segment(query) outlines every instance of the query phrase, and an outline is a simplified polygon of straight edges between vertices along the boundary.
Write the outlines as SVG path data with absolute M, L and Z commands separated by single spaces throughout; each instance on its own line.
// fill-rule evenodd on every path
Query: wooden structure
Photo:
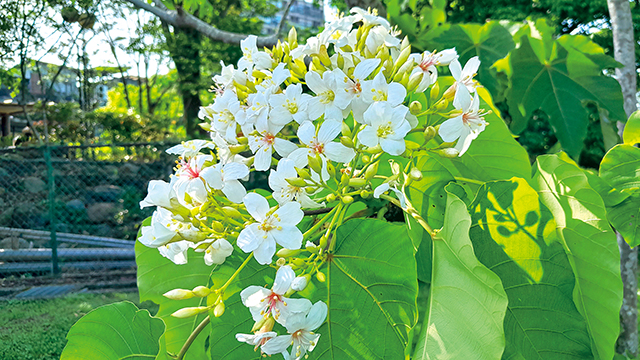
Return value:
M 0 134 L 3 138 L 11 135 L 11 125 L 9 117 L 18 114 L 23 113 L 25 108 L 29 111 L 33 110 L 33 104 L 29 104 L 24 106 L 14 103 L 0 102 L 0 117 L 1 121 Z

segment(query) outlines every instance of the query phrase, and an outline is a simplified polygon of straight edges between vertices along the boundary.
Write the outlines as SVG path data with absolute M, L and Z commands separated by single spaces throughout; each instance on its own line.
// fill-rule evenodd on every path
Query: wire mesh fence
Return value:
M 149 180 L 157 179 L 169 180 L 175 159 L 164 151 L 175 144 L 136 144 L 32 147 L 0 150 L 0 277 L 24 273 L 68 272 L 82 270 L 96 270 L 135 267 L 133 249 L 138 229 L 142 221 L 152 213 L 153 209 L 140 209 L 139 203 L 145 196 Z

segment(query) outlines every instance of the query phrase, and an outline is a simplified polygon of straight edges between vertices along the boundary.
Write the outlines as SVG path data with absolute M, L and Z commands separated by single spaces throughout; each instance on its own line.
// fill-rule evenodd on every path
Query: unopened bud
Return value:
M 297 173 L 300 178 L 307 180 L 311 180 L 312 178 L 308 170 L 299 168 L 295 168 Z
M 436 82 L 432 85 L 430 92 L 430 99 L 432 102 L 437 100 L 439 96 L 440 88 L 439 84 L 440 83 Z
M 228 206 L 226 206 L 221 208 L 222 212 L 228 217 L 234 219 L 241 219 L 242 217 L 241 213 L 236 209 Z
M 414 66 L 414 61 L 413 59 L 409 59 L 399 68 L 397 74 L 399 74 L 404 75 L 404 74 L 409 72 L 410 68 Z
M 319 270 L 316 274 L 316 277 L 319 282 L 324 282 L 326 281 L 326 277 L 324 273 L 320 271 Z
M 401 44 L 401 49 L 404 49 L 410 46 L 410 42 L 408 38 L 408 36 L 405 36 L 402 41 Z
M 330 58 L 328 54 L 326 44 L 325 46 L 324 44 L 320 46 L 319 53 L 319 58 L 323 65 L 326 66 L 331 66 L 331 62 Z
M 198 297 L 205 297 L 209 295 L 212 291 L 208 287 L 204 286 L 196 286 L 192 291 L 193 294 Z
M 421 71 L 410 76 L 409 81 L 407 85 L 407 90 L 410 91 L 415 91 L 423 79 L 424 73 Z
M 201 307 L 189 307 L 178 310 L 175 312 L 170 315 L 177 318 L 186 318 L 194 316 L 208 311 L 208 307 L 204 306 L 199 306 Z
M 296 178 L 286 178 L 285 180 L 291 185 L 295 187 L 305 187 L 307 184 L 305 180 L 304 179 L 295 177 Z
M 457 149 L 453 148 L 446 148 L 438 150 L 438 154 L 440 155 L 447 158 L 453 158 L 458 157 L 459 153 L 459 152 Z
M 288 38 L 287 39 L 292 49 L 293 48 L 297 47 L 297 32 L 295 28 L 296 27 L 292 27 L 289 32 L 288 34 Z
M 363 155 L 362 157 L 362 161 L 365 163 L 369 163 L 371 159 L 369 155 Z
M 409 177 L 414 180 L 417 181 L 421 180 L 423 176 L 422 172 L 417 167 L 413 167 L 410 171 L 409 173 Z
M 455 84 L 447 88 L 447 89 L 442 96 L 445 99 L 450 99 L 454 98 L 456 90 L 456 86 L 454 86 Z
M 310 188 L 309 186 L 304 188 L 306 193 L 311 195 L 315 193 L 317 190 L 317 188 L 311 187 Z
M 326 248 L 328 243 L 328 239 L 326 235 L 322 235 L 319 241 L 319 247 L 322 249 Z
M 284 248 L 282 249 L 281 249 L 275 254 L 278 256 L 282 258 L 286 258 L 294 256 L 296 256 L 302 252 L 302 250 L 300 249 L 293 250 Z
M 426 127 L 424 133 L 423 131 L 423 135 L 425 142 L 425 143 L 431 141 L 437 134 L 437 130 L 432 126 L 428 126 L 429 127 Z
M 305 261 L 303 259 L 299 258 L 293 258 L 292 260 L 291 258 L 291 263 L 296 266 L 301 267 L 305 265 Z
M 342 187 L 347 186 L 349 183 L 350 176 L 346 173 L 342 173 L 341 175 L 340 184 Z
M 400 53 L 398 58 L 396 61 L 396 66 L 400 66 L 400 65 L 405 63 L 409 57 L 409 56 L 411 53 L 411 46 L 407 46 L 407 47 L 403 49 Z
M 326 166 L 327 171 L 331 177 L 334 177 L 336 173 L 336 170 L 334 165 L 329 161 L 327 161 Z
M 296 277 L 292 282 L 291 287 L 291 288 L 296 291 L 301 291 L 305 289 L 308 283 L 310 278 L 310 274 L 306 274 L 304 275 Z
M 341 127 L 341 132 L 343 136 L 351 136 L 352 134 L 351 129 L 347 123 L 343 121 Z
M 248 150 L 248 145 L 231 145 L 230 144 L 229 149 L 232 154 L 237 154 L 242 152 Z
M 379 161 L 378 161 L 373 164 L 370 165 L 366 170 L 364 176 L 367 181 L 370 181 L 378 173 Z
M 273 328 L 275 324 L 275 321 L 273 317 L 271 316 L 267 318 L 259 329 L 262 332 L 267 332 L 272 331 Z
M 352 196 L 346 195 L 341 198 L 341 199 L 344 204 L 349 204 L 353 203 L 354 200 Z
M 363 199 L 367 199 L 368 198 L 372 195 L 371 191 L 366 190 L 362 190 L 360 193 L 360 195 Z
M 418 115 L 421 111 L 422 112 L 423 107 L 421 103 L 418 101 L 412 101 L 409 107 L 410 113 L 414 115 Z
M 225 311 L 225 306 L 224 302 L 220 302 L 219 304 L 215 306 L 214 311 L 214 315 L 215 317 L 219 317 L 223 315 Z
M 312 62 L 313 68 L 310 70 L 315 71 L 316 71 L 320 73 L 324 72 L 326 69 L 317 55 L 312 55 Z
M 260 330 L 263 326 L 266 323 L 267 319 L 272 319 L 272 317 L 267 318 L 263 317 L 261 319 L 255 322 L 251 330 L 251 332 L 254 332 Z
M 365 153 L 366 152 L 370 154 L 377 154 L 382 152 L 383 151 L 380 145 L 379 144 L 373 147 L 370 147 L 366 149 L 365 148 Z
M 203 130 L 207 131 L 211 131 L 211 124 L 207 122 L 203 122 L 198 124 Z
M 317 253 L 319 249 L 320 248 L 313 243 L 308 241 L 307 242 L 305 246 L 305 250 L 306 250 L 312 253 Z
M 332 202 L 336 200 L 336 195 L 332 193 L 326 196 L 326 200 L 329 202 Z
M 337 62 L 338 68 L 344 69 L 344 57 L 339 53 L 337 57 Z
M 353 148 L 355 147 L 353 142 L 351 138 L 347 136 L 342 136 L 340 139 L 341 144 L 348 148 Z
M 220 233 L 224 232 L 225 229 L 222 223 L 217 221 L 213 221 L 211 227 L 215 232 Z
M 238 143 L 241 144 L 248 144 L 248 138 L 245 136 L 241 136 L 237 138 Z
M 200 207 L 195 207 L 191 209 L 190 208 L 190 212 L 191 216 L 195 217 L 196 215 L 200 213 Z
M 322 168 L 322 161 L 320 157 L 316 153 L 316 156 L 308 156 L 308 160 L 309 166 L 313 171 L 319 174 L 321 174 Z
M 184 289 L 174 289 L 163 294 L 163 296 L 172 300 L 181 300 L 193 298 L 195 294 L 192 291 Z
M 353 178 L 349 179 L 349 186 L 359 188 L 357 187 L 362 187 L 366 185 L 367 181 L 366 179 L 360 178 Z
M 286 259 L 282 257 L 281 257 L 276 261 L 276 265 L 279 267 L 283 267 L 282 266 L 286 265 Z

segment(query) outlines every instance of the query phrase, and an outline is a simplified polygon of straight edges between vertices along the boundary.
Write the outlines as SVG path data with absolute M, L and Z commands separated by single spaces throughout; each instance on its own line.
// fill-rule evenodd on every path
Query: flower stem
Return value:
M 337 206 L 333 208 L 324 216 L 314 225 L 308 230 L 303 234 L 303 238 L 305 238 L 309 235 L 311 234 L 319 228 L 336 210 Z
M 230 277 L 224 285 L 220 288 L 218 290 L 221 296 L 224 291 L 238 275 L 242 269 L 246 266 L 251 258 L 253 258 L 253 251 L 244 261 L 231 277 Z
M 483 185 L 484 183 L 484 182 L 477 180 L 467 178 L 463 177 L 457 177 L 457 176 L 453 178 L 457 181 L 466 182 L 467 182 L 479 185 Z
M 414 208 L 409 204 L 407 204 L 406 208 L 403 208 L 398 200 L 388 195 L 382 194 L 381 193 L 380 198 L 387 200 L 399 207 L 414 218 L 430 235 L 433 239 L 435 232 L 433 228 L 431 228 L 424 218 L 422 218 L 415 208 Z
M 184 357 L 187 351 L 191 345 L 202 331 L 209 324 L 210 320 L 210 316 L 207 315 L 203 321 L 198 325 L 190 335 L 180 350 L 176 358 L 178 360 L 182 360 Z

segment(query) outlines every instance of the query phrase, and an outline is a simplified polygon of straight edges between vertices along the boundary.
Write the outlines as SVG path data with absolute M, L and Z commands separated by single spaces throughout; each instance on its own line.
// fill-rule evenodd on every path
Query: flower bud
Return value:
M 363 199 L 367 199 L 368 198 L 372 195 L 371 191 L 366 190 L 362 190 L 360 193 L 360 195 Z
M 445 149 L 440 149 L 438 152 L 438 154 L 446 158 L 453 158 L 458 157 L 459 153 L 459 152 L 457 149 L 453 148 L 443 148 Z
M 327 171 L 331 177 L 335 177 L 336 171 L 335 166 L 329 161 L 327 161 L 326 166 Z
M 191 209 L 190 210 L 190 215 L 193 217 L 197 216 L 196 215 L 200 213 L 200 207 L 195 207 Z
M 341 199 L 344 204 L 349 204 L 353 202 L 354 200 L 352 196 L 346 195 L 341 198 Z
M 326 281 L 326 277 L 324 273 L 320 271 L 319 270 L 316 274 L 316 277 L 319 282 L 324 282 Z
M 367 181 L 369 181 L 378 173 L 379 161 L 378 161 L 373 164 L 370 165 L 366 170 L 364 176 Z
M 259 329 L 261 332 L 267 332 L 272 331 L 274 324 L 275 326 L 275 321 L 273 317 L 271 316 L 264 320 L 264 321 L 262 325 Z
M 369 163 L 370 161 L 371 160 L 369 155 L 363 155 L 362 157 L 362 161 L 365 163 Z
M 248 138 L 245 136 L 241 136 L 237 138 L 238 143 L 241 144 L 248 144 Z
M 400 66 L 406 62 L 409 57 L 409 56 L 411 53 L 411 46 L 408 46 L 401 51 L 397 60 L 396 61 L 396 68 Z
M 348 148 L 354 148 L 355 146 L 351 138 L 347 136 L 342 136 L 340 139 L 341 144 Z
M 418 72 L 410 76 L 409 81 L 407 85 L 407 90 L 408 92 L 413 91 L 415 91 L 418 86 L 421 82 L 423 78 L 424 74 L 423 72 Z
M 313 171 L 319 174 L 321 174 L 322 168 L 322 161 L 318 154 L 315 155 L 317 156 L 308 156 L 308 160 L 309 166 Z
M 291 287 L 291 288 L 296 291 L 303 291 L 306 287 L 308 283 L 310 278 L 310 274 L 306 274 L 304 275 L 296 277 L 292 282 Z
M 352 134 L 352 133 L 351 129 L 347 123 L 343 121 L 341 124 L 342 128 L 341 131 L 342 135 L 347 136 L 351 136 Z
M 229 149 L 232 154 L 237 154 L 242 152 L 248 150 L 248 145 L 244 144 L 245 145 L 231 145 L 230 144 Z
M 326 248 L 326 247 L 328 243 L 328 239 L 326 235 L 322 235 L 319 241 L 319 246 L 321 249 Z
M 326 69 L 324 65 L 322 65 L 321 61 L 317 55 L 312 55 L 312 62 L 313 68 L 310 70 L 315 71 L 316 71 L 319 73 L 323 73 Z
M 315 193 L 317 189 L 318 188 L 308 186 L 304 188 L 306 193 L 311 195 Z
M 409 72 L 409 71 L 414 65 L 414 60 L 412 59 L 410 59 L 404 63 L 399 69 L 397 73 L 398 74 L 404 75 L 404 74 Z
M 251 330 L 251 332 L 254 332 L 260 330 L 265 324 L 267 320 L 268 319 L 272 319 L 272 317 L 267 318 L 263 317 L 261 319 L 255 322 Z
M 344 69 L 344 57 L 339 53 L 337 57 L 337 62 L 338 68 L 343 69 Z
M 223 207 L 221 209 L 225 216 L 229 217 L 230 218 L 238 220 L 243 218 L 241 214 L 237 209 L 227 206 Z
M 362 187 L 366 185 L 367 181 L 366 179 L 360 178 L 353 178 L 349 179 L 349 186 L 359 188 L 357 187 Z
M 195 294 L 192 291 L 184 289 L 174 289 L 163 294 L 163 296 L 172 300 L 181 300 L 193 298 Z
M 408 38 L 408 36 L 405 36 L 402 41 L 401 44 L 401 49 L 404 49 L 410 46 L 410 42 Z
M 347 186 L 349 182 L 350 177 L 346 172 L 341 174 L 340 185 L 344 187 L 345 186 Z
M 214 315 L 215 317 L 219 317 L 223 315 L 225 311 L 225 307 L 224 302 L 220 302 L 219 304 L 215 306 L 214 311 Z
M 297 173 L 300 178 L 307 180 L 311 180 L 312 178 L 308 170 L 299 168 L 295 168 Z
M 193 294 L 198 297 L 205 297 L 209 295 L 212 291 L 208 287 L 204 286 L 196 286 L 192 291 Z
M 283 267 L 282 266 L 286 265 L 286 259 L 282 257 L 281 257 L 276 261 L 276 265 L 279 267 Z
M 307 241 L 305 245 L 305 250 L 306 250 L 312 253 L 317 253 L 319 249 L 320 248 L 313 243 L 309 241 Z
M 418 101 L 412 101 L 409 107 L 410 113 L 414 115 L 418 115 L 421 111 L 422 112 L 423 107 L 421 103 Z
M 370 147 L 366 149 L 365 148 L 365 152 L 369 153 L 370 154 L 377 154 L 383 152 L 383 151 L 380 145 L 379 144 L 373 147 Z
M 332 202 L 336 200 L 336 195 L 332 193 L 326 196 L 326 200 L 329 202 Z
M 194 316 L 208 311 L 208 307 L 204 306 L 199 306 L 201 307 L 189 307 L 177 310 L 177 311 L 170 315 L 177 318 L 186 318 Z
M 303 251 L 300 249 L 293 250 L 289 249 L 283 248 L 276 253 L 276 255 L 282 258 L 286 258 L 290 257 L 295 256 L 301 253 Z
M 437 100 L 439 96 L 440 88 L 439 84 L 440 83 L 436 82 L 432 85 L 430 92 L 430 100 L 433 102 Z
M 429 127 L 426 127 L 424 133 L 423 131 L 423 135 L 425 142 L 425 143 L 431 141 L 437 134 L 437 133 L 436 129 L 432 126 L 427 126 Z
M 291 263 L 296 266 L 301 267 L 303 267 L 305 265 L 305 261 L 303 259 L 299 258 L 293 258 L 292 260 L 291 258 Z
M 319 58 L 323 65 L 326 66 L 331 66 L 331 62 L 330 58 L 328 54 L 326 44 L 325 46 L 324 44 L 320 46 L 319 54 Z
M 301 178 L 297 178 L 286 178 L 285 180 L 291 185 L 295 187 L 305 187 L 307 184 L 305 180 Z
M 291 27 L 290 31 L 289 31 L 287 40 L 289 43 L 291 47 L 291 49 L 293 49 L 297 47 L 297 32 L 295 28 L 296 27 Z
M 221 222 L 217 221 L 213 221 L 211 225 L 211 227 L 215 232 L 220 233 L 224 232 L 225 229 L 223 224 Z
M 211 124 L 207 122 L 203 122 L 198 124 L 203 130 L 207 131 L 211 131 Z
M 409 173 L 409 177 L 413 180 L 418 181 L 422 179 L 423 177 L 423 175 L 421 171 L 416 167 L 412 167 Z

